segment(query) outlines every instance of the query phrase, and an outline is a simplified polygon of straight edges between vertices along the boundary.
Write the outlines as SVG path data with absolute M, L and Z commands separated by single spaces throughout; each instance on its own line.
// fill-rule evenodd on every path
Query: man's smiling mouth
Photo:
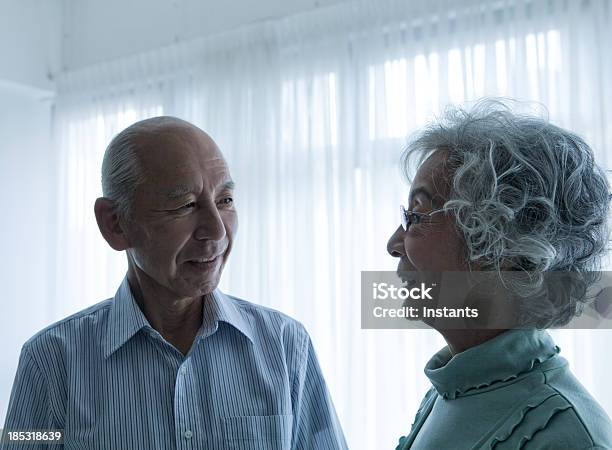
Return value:
M 202 258 L 191 260 L 188 262 L 199 263 L 206 263 L 214 261 L 219 255 L 209 259 L 203 258 Z
M 209 267 L 215 264 L 222 256 L 222 253 L 211 258 L 199 258 L 186 261 L 193 267 L 202 268 L 204 268 Z

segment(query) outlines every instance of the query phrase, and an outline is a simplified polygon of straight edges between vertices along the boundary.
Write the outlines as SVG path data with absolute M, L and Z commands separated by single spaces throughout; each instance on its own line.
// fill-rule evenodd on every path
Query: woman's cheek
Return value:
M 410 230 L 405 234 L 407 235 L 404 240 L 404 246 L 408 260 L 416 269 L 421 271 L 426 270 L 431 270 L 431 255 L 434 254 L 428 247 L 427 242 L 423 241 L 422 237 L 409 235 Z

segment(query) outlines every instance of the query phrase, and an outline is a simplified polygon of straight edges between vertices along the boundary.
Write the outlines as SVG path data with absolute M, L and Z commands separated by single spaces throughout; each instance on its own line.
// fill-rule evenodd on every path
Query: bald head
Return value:
M 131 125 L 115 136 L 106 149 L 102 165 L 102 188 L 104 197 L 114 200 L 120 218 L 126 219 L 130 217 L 133 196 L 137 186 L 144 182 L 147 172 L 146 167 L 151 165 L 151 161 L 159 160 L 160 152 L 169 151 L 181 147 L 173 144 L 182 142 L 198 140 L 201 146 L 210 151 L 215 151 L 220 153 L 214 142 L 203 130 L 184 120 L 170 116 L 160 116 L 142 120 Z
M 177 298 L 194 298 L 212 292 L 218 284 L 224 266 L 230 253 L 237 226 L 237 216 L 233 199 L 233 181 L 223 156 L 213 140 L 200 129 L 185 121 L 172 117 L 158 117 L 138 122 L 125 129 L 112 140 L 106 151 L 102 169 L 103 197 L 96 200 L 94 211 L 102 235 L 113 249 L 126 252 L 128 260 L 128 272 L 135 283 L 146 283 L 153 291 L 160 290 Z

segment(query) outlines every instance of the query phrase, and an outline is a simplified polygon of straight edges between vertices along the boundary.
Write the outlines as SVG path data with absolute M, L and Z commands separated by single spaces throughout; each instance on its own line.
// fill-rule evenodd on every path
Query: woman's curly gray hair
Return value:
M 405 174 L 411 179 L 410 169 L 417 167 L 435 150 L 448 150 L 446 162 L 452 177 L 451 192 L 443 208 L 454 213 L 457 231 L 465 238 L 467 264 L 477 263 L 480 269 L 494 271 L 502 276 L 502 270 L 523 271 L 540 275 L 528 277 L 529 282 L 521 285 L 520 320 L 522 325 L 542 328 L 565 325 L 581 310 L 586 298 L 586 290 L 595 280 L 608 244 L 609 186 L 604 172 L 595 162 L 592 149 L 577 135 L 551 124 L 543 118 L 513 112 L 510 101 L 484 99 L 469 110 L 456 107 L 448 109 L 441 119 L 429 125 L 412 138 L 402 158 Z M 570 285 L 559 284 L 558 278 L 548 284 L 541 272 L 562 271 L 569 273 Z

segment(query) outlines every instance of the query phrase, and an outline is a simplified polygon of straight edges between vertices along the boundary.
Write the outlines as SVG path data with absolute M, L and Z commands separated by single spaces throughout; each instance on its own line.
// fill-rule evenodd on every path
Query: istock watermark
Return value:
M 398 287 L 388 283 L 372 283 L 373 294 L 373 298 L 377 300 L 384 300 L 388 299 L 403 300 L 411 299 L 416 300 L 433 299 L 430 294 L 430 292 L 435 285 L 430 287 L 426 287 L 425 283 L 421 283 L 420 287 L 406 288 L 408 287 Z
M 612 272 L 437 272 L 372 272 L 361 273 L 361 326 L 365 329 L 432 328 L 441 329 L 486 329 L 539 328 L 571 328 L 592 329 L 603 328 L 612 329 Z

